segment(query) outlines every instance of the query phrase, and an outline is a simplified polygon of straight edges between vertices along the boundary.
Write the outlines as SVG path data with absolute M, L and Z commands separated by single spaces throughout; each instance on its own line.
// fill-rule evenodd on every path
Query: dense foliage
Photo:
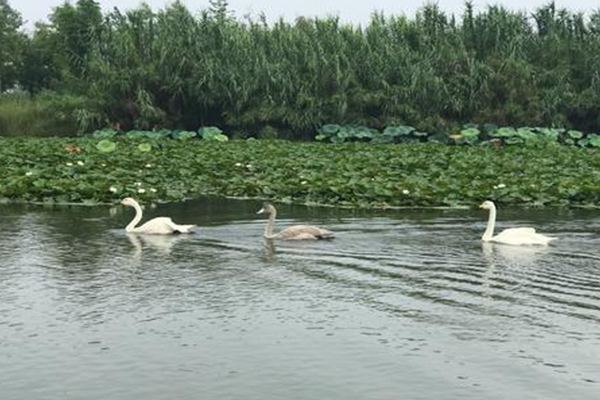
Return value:
M 392 125 L 413 125 L 418 131 L 454 133 L 465 123 L 492 123 L 502 126 L 554 126 L 600 133 L 600 11 L 584 15 L 557 8 L 551 3 L 529 14 L 493 6 L 476 13 L 468 2 L 460 18 L 442 13 L 435 5 L 427 5 L 414 17 L 374 15 L 366 27 L 351 26 L 333 18 L 317 19 L 299 18 L 293 23 L 235 19 L 223 1 L 211 1 L 211 8 L 195 15 L 178 1 L 157 12 L 144 5 L 126 12 L 116 10 L 103 14 L 95 0 L 78 0 L 76 4 L 65 4 L 55 9 L 48 24 L 39 24 L 16 58 L 20 75 L 11 79 L 33 94 L 49 89 L 82 101 L 71 106 L 82 130 L 109 126 L 126 130 L 162 128 L 194 130 L 201 126 L 217 125 L 229 132 L 258 131 L 267 125 L 276 128 L 286 138 L 312 138 L 317 128 L 327 123 L 356 124 L 379 129 Z M 13 27 L 21 22 L 12 18 Z
M 19 71 L 23 64 L 23 49 L 27 42 L 26 36 L 18 31 L 23 23 L 22 19 L 18 12 L 11 8 L 7 0 L 0 0 L 0 93 L 9 88 L 13 87 L 18 80 Z
M 559 128 L 523 127 L 517 129 L 510 127 L 500 127 L 490 124 L 477 125 L 473 124 L 468 124 L 456 133 L 448 136 L 443 134 L 422 132 L 411 126 L 404 125 L 387 127 L 381 131 L 363 126 L 350 125 L 342 126 L 335 124 L 328 124 L 320 128 L 316 140 L 336 143 L 340 143 L 357 141 L 375 143 L 404 143 L 433 142 L 451 144 L 482 145 L 537 145 L 547 143 L 557 143 L 575 146 L 600 148 L 600 135 L 593 133 L 586 134 L 580 131 Z
M 110 139 L 0 139 L 0 199 L 49 202 L 115 202 L 126 196 L 133 196 L 144 201 L 167 201 L 202 195 L 236 196 L 329 205 L 381 207 L 392 206 L 473 206 L 486 199 L 508 204 L 542 206 L 598 206 L 600 202 L 600 153 L 596 150 L 562 146 L 550 142 L 537 146 L 452 146 L 430 143 L 395 146 L 358 143 L 329 144 L 270 141 L 165 140 L 144 138 L 114 137 Z

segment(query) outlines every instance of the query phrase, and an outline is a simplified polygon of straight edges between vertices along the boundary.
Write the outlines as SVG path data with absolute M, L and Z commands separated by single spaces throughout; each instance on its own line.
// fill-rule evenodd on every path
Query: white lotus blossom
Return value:
M 406 195 L 410 194 L 410 191 L 406 189 L 402 190 L 402 192 L 405 196 Z
M 66 166 L 70 166 L 69 167 L 73 166 L 73 163 L 71 162 L 66 162 Z
M 33 172 L 29 171 L 28 173 L 27 171 L 25 175 L 28 176 L 32 176 L 33 174 Z
M 113 193 L 117 193 L 118 189 L 116 187 L 112 186 L 109 189 L 109 191 Z
M 146 191 L 145 189 L 141 188 L 136 191 L 141 194 L 145 193 Z
M 149 190 L 153 193 L 156 193 L 158 191 L 156 189 L 152 188 Z
M 234 165 L 237 167 L 241 167 L 242 165 L 243 164 L 238 162 Z
M 140 182 L 136 182 L 135 185 L 139 187 L 140 186 L 142 186 L 142 183 Z
M 303 181 L 302 180 L 301 185 L 305 185 L 309 182 L 306 181 Z
M 153 166 L 150 164 L 146 164 L 145 166 L 146 168 L 150 168 Z
M 252 165 L 251 164 L 247 164 L 246 167 L 246 168 L 251 169 L 252 167 Z
M 495 186 L 494 185 L 494 189 L 499 189 L 506 188 L 506 185 L 502 183 L 500 184 L 499 184 Z
M 83 166 L 84 164 L 84 162 L 82 161 L 77 161 L 77 163 L 79 166 Z

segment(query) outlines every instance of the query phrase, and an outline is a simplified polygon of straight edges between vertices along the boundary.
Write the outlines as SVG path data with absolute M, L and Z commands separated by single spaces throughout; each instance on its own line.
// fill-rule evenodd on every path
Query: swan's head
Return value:
M 488 210 L 491 209 L 495 208 L 495 206 L 493 202 L 491 201 L 486 201 L 481 204 L 480 204 L 479 208 L 486 209 Z
M 128 206 L 134 207 L 137 203 L 133 198 L 127 197 L 129 198 L 126 198 L 121 201 L 121 205 Z
M 256 213 L 259 214 L 264 214 L 269 215 L 276 211 L 273 205 L 269 203 L 264 203 L 262 208 Z

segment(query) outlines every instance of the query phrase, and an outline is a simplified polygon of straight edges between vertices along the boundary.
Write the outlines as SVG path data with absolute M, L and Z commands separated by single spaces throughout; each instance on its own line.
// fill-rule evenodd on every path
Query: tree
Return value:
M 11 8 L 7 0 L 0 0 L 0 92 L 13 87 L 16 83 L 19 70 L 22 65 L 22 51 L 27 39 L 25 35 L 19 31 L 23 23 L 21 16 L 18 12 Z
M 219 22 L 223 22 L 229 19 L 231 12 L 229 9 L 228 0 L 209 0 L 210 6 L 209 10 L 210 14 L 214 16 Z
M 50 18 L 52 26 L 56 33 L 60 51 L 56 56 L 56 62 L 61 70 L 65 69 L 76 78 L 84 78 L 88 59 L 96 36 L 101 28 L 103 18 L 100 6 L 98 2 L 94 0 L 78 0 L 75 6 L 67 2 L 56 8 Z
M 24 48 L 23 55 L 23 65 L 20 71 L 18 80 L 20 85 L 28 92 L 34 94 L 44 89 L 50 88 L 60 77 L 60 72 L 55 61 L 60 48 L 56 33 L 50 25 L 39 22 L 35 26 L 35 30 L 33 35 L 28 41 L 28 45 Z

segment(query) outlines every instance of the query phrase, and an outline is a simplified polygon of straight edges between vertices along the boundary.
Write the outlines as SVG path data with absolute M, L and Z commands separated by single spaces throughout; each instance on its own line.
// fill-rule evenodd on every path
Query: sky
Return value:
M 239 18 L 248 15 L 255 16 L 263 12 L 270 21 L 282 17 L 288 20 L 292 20 L 299 16 L 317 16 L 338 15 L 341 20 L 357 24 L 366 24 L 372 11 L 376 10 L 382 11 L 386 14 L 404 14 L 408 16 L 414 15 L 417 9 L 427 1 L 425 0 L 304 0 L 229 0 L 230 7 Z M 8 0 L 10 5 L 21 13 L 26 22 L 26 29 L 31 30 L 35 21 L 46 20 L 53 8 L 64 3 L 64 0 Z M 476 9 L 481 9 L 490 4 L 501 4 L 511 9 L 531 11 L 541 5 L 546 4 L 549 0 L 473 0 Z M 557 6 L 579 11 L 588 11 L 600 8 L 600 0 L 555 0 Z M 122 11 L 140 5 L 142 0 L 98 0 L 105 12 L 117 7 Z M 461 14 L 464 8 L 464 0 L 437 0 L 437 4 L 445 11 Z M 181 0 L 194 12 L 208 7 L 208 0 Z M 154 9 L 162 8 L 172 2 L 169 0 L 145 0 Z M 77 0 L 69 0 L 74 4 Z

